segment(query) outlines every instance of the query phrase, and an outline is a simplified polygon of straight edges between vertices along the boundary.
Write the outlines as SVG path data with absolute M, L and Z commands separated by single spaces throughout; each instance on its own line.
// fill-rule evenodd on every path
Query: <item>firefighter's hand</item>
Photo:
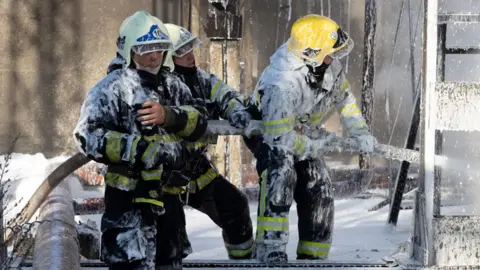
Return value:
M 160 103 L 150 100 L 149 100 L 142 104 L 142 109 L 138 110 L 139 119 L 140 120 L 142 125 L 153 125 L 151 124 L 159 125 L 164 123 L 166 117 L 165 116 L 165 109 Z
M 368 154 L 373 153 L 378 142 L 374 136 L 368 133 L 367 133 L 359 135 L 353 136 L 352 135 L 353 140 L 354 138 L 358 144 L 358 148 L 359 147 L 358 151 L 363 154 Z
M 247 112 L 245 108 L 242 105 L 231 112 L 228 118 L 230 125 L 231 125 L 237 128 L 245 128 L 248 124 L 252 118 L 252 117 L 249 112 Z

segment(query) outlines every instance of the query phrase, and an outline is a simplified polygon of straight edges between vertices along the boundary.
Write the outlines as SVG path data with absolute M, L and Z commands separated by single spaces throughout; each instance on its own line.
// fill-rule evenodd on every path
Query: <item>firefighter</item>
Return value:
M 289 211 L 294 199 L 297 206 L 299 239 L 296 252 L 298 259 L 326 259 L 329 255 L 332 239 L 334 215 L 334 204 L 331 180 L 323 157 L 334 135 L 328 132 L 322 133 L 321 125 L 324 120 L 326 112 L 335 106 L 350 136 L 357 142 L 362 153 L 371 153 L 377 142 L 370 132 L 357 106 L 342 66 L 340 59 L 349 54 L 353 47 L 353 41 L 336 22 L 327 17 L 313 14 L 300 18 L 293 24 L 290 37 L 270 58 L 270 65 L 264 70 L 247 102 L 246 108 L 255 120 L 263 121 L 264 128 L 262 136 L 253 136 L 244 139 L 257 160 L 256 168 L 260 178 L 260 191 L 257 224 L 256 247 L 256 258 L 262 262 L 279 263 L 288 261 L 286 247 L 289 237 Z M 325 135 L 311 137 L 312 131 Z
M 253 247 L 253 232 L 249 209 L 248 200 L 245 195 L 222 175 L 217 170 L 207 157 L 207 144 L 216 142 L 216 138 L 204 136 L 203 138 L 190 147 L 189 163 L 192 171 L 187 204 L 192 207 L 206 214 L 221 228 L 225 246 L 230 259 L 246 259 L 251 258 Z M 243 108 L 244 99 L 238 91 L 228 86 L 216 76 L 196 66 L 193 50 L 203 43 L 186 29 L 180 26 L 172 24 L 165 24 L 174 45 L 173 57 L 174 69 L 174 74 L 187 84 L 193 96 L 206 102 L 209 120 L 228 119 L 233 114 L 238 118 L 235 122 L 242 121 L 246 122 L 252 117 L 246 112 L 238 113 L 236 108 Z
M 122 68 L 112 70 L 89 91 L 81 109 L 80 116 L 74 132 L 74 136 L 80 151 L 92 159 L 107 165 L 105 195 L 105 209 L 101 221 L 102 237 L 101 259 L 109 265 L 110 269 L 182 269 L 181 260 L 183 255 L 182 234 L 186 231 L 182 205 L 178 196 L 166 196 L 162 188 L 168 184 L 176 186 L 162 178 L 164 167 L 173 168 L 179 171 L 185 164 L 187 153 L 186 147 L 187 141 L 195 141 L 202 136 L 207 126 L 206 110 L 203 103 L 196 103 L 186 85 L 170 72 L 166 62 L 166 54 L 174 48 L 163 23 L 144 11 L 138 11 L 124 20 L 120 27 L 117 42 L 117 53 Z M 166 225 L 177 229 L 170 239 L 160 238 L 156 229 Z M 166 251 L 159 252 L 159 243 L 177 243 Z M 156 111 L 154 120 L 150 119 L 148 111 Z M 178 186 L 188 185 L 181 176 Z M 165 220 L 165 212 L 177 214 Z M 155 126 L 147 123 L 155 120 Z

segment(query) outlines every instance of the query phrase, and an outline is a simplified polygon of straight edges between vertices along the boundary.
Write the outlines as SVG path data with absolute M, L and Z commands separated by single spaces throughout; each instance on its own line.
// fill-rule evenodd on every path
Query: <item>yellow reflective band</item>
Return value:
M 213 181 L 217 176 L 217 174 L 215 170 L 211 168 L 209 168 L 206 173 L 205 173 L 198 178 L 196 180 L 198 186 L 198 190 L 201 190 Z
M 180 141 L 180 138 L 178 136 L 174 135 L 154 135 L 150 136 L 144 136 L 143 138 L 149 142 L 166 142 L 164 143 L 172 142 L 176 142 Z
M 261 174 L 261 180 L 259 200 L 259 216 L 264 216 L 266 207 L 266 194 L 267 190 L 266 189 L 267 175 L 268 171 L 264 170 Z M 263 240 L 265 231 L 261 228 L 257 228 L 257 239 L 259 240 Z
M 151 170 L 145 171 L 147 170 L 142 170 L 141 173 L 142 179 L 146 181 L 157 181 L 161 180 L 161 175 L 162 177 L 163 170 Z
M 242 105 L 239 101 L 235 99 L 231 99 L 228 104 L 226 115 L 230 115 L 231 112 Z
M 341 90 L 345 90 L 348 86 L 348 81 L 346 80 L 344 80 L 340 88 Z
M 129 191 L 134 190 L 137 184 L 138 180 L 136 179 L 127 177 L 119 174 L 107 172 L 105 176 L 105 181 L 106 185 L 122 190 Z
M 289 118 L 285 118 L 277 120 L 265 121 L 263 122 L 264 126 L 264 132 L 268 134 L 272 134 L 288 132 L 293 130 L 295 126 L 296 117 L 291 117 Z
M 323 117 L 324 113 L 322 112 L 319 113 L 310 115 L 310 117 L 307 122 L 309 124 L 315 124 L 320 123 Z
M 134 140 L 133 139 L 132 144 L 130 150 L 130 161 L 134 162 L 135 161 L 136 151 L 137 146 L 139 141 L 140 141 L 141 137 L 142 136 L 136 136 Z
M 147 148 L 143 154 L 141 158 L 142 161 L 150 160 L 155 154 L 156 150 L 157 150 L 152 144 L 148 144 Z
M 266 126 L 270 126 L 284 124 L 290 123 L 295 121 L 296 119 L 296 117 L 292 117 L 288 118 L 284 118 L 276 120 L 265 121 L 264 124 Z
M 234 245 L 226 243 L 225 244 L 228 254 L 233 257 L 243 257 L 249 254 L 253 251 L 254 246 L 254 242 L 252 238 L 242 244 Z
M 172 187 L 164 186 L 166 187 L 162 187 L 162 190 L 167 193 L 176 195 L 177 194 L 184 194 L 186 191 L 186 187 Z
M 134 201 L 134 203 L 147 203 L 155 205 L 162 207 L 164 206 L 164 203 L 161 201 L 156 200 L 147 198 L 135 198 Z
M 217 91 L 222 84 L 222 80 L 221 82 L 220 80 L 216 82 L 212 89 L 211 94 L 210 92 L 210 97 L 209 99 L 213 101 Z
M 209 144 L 216 144 L 217 140 L 217 136 L 213 135 L 203 135 L 198 141 L 194 142 L 187 142 L 187 148 L 191 150 L 195 150 L 196 149 L 205 147 Z
M 350 117 L 354 116 L 361 115 L 361 113 L 356 104 L 355 103 L 347 106 L 344 106 L 341 111 L 341 115 L 344 117 Z
M 304 149 L 306 142 L 307 141 L 300 136 L 297 136 L 297 139 L 295 145 L 294 152 L 298 155 L 302 155 L 304 153 Z
M 358 109 L 357 105 L 354 103 L 352 104 L 351 104 L 344 106 L 341 110 L 341 114 L 344 115 L 348 112 L 352 110 Z
M 356 115 L 360 115 L 361 113 L 359 109 L 357 108 L 358 109 L 354 109 L 347 112 L 349 113 L 345 113 L 344 116 L 345 117 L 350 117 Z
M 310 242 L 308 241 L 299 241 L 298 243 L 297 250 L 297 254 L 302 254 L 321 257 L 327 257 L 329 253 L 330 247 L 331 249 L 331 244 L 329 243 Z
M 191 180 L 187 186 L 188 186 L 188 189 L 189 193 L 193 193 L 191 194 L 195 193 L 197 188 L 196 187 L 196 182 L 195 180 Z
M 349 124 L 349 128 L 353 128 L 358 126 L 359 127 L 363 130 L 367 130 L 367 128 L 366 123 L 365 123 L 362 121 L 358 121 L 354 123 L 350 125 Z
M 121 143 L 123 135 L 123 134 L 118 132 L 110 131 L 107 136 L 105 149 L 107 157 L 111 162 L 117 163 L 121 161 L 121 155 L 122 157 L 121 150 Z
M 187 111 L 187 123 L 184 129 L 176 134 L 180 136 L 189 136 L 195 129 L 199 116 L 199 112 L 192 107 L 190 106 L 182 106 L 181 108 Z
M 257 228 L 260 229 L 270 231 L 288 231 L 289 229 L 289 222 L 287 217 L 266 217 L 261 216 L 257 217 Z
M 207 143 L 203 142 L 187 142 L 187 147 L 189 150 L 193 150 L 207 146 Z

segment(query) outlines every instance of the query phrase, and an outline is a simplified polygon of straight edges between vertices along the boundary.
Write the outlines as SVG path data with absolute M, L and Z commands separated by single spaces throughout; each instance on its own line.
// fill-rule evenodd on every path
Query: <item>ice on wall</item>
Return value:
M 438 83 L 436 89 L 436 101 L 437 106 L 436 123 L 436 128 L 440 130 L 458 130 L 469 131 L 480 130 L 480 122 L 477 117 L 480 113 L 480 84 L 458 83 L 449 82 L 447 83 Z

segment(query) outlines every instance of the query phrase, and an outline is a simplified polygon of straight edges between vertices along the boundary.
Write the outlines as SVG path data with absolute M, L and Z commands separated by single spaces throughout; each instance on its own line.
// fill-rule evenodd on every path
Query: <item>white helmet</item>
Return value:
M 148 13 L 144 11 L 137 11 L 137 12 L 125 19 L 121 25 L 119 31 L 119 35 L 117 39 L 117 52 L 124 61 L 124 67 L 129 67 L 131 60 L 131 51 L 141 55 L 147 53 L 155 51 L 173 51 L 173 44 L 168 35 L 168 32 L 163 23 L 159 19 L 152 16 Z
M 170 38 L 173 44 L 174 50 L 173 55 L 179 57 L 183 56 L 202 44 L 201 40 L 200 40 L 190 32 L 186 29 L 178 25 L 166 23 L 165 26 L 169 32 Z

